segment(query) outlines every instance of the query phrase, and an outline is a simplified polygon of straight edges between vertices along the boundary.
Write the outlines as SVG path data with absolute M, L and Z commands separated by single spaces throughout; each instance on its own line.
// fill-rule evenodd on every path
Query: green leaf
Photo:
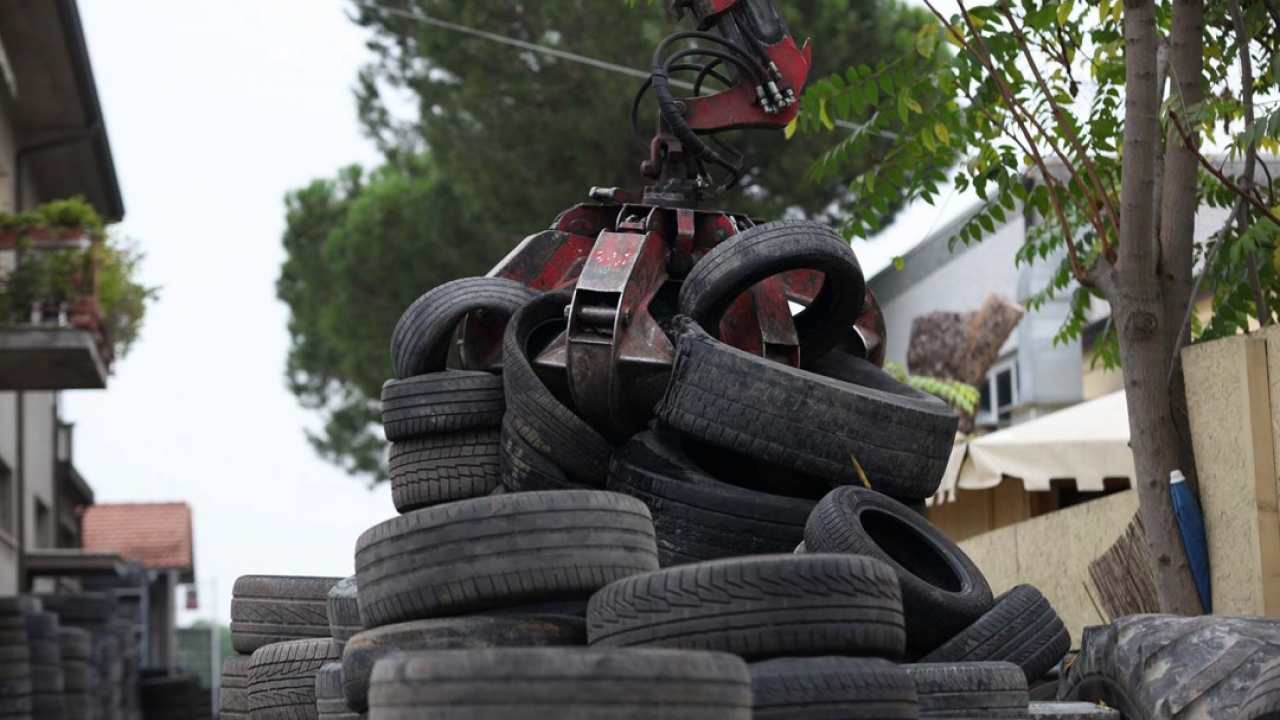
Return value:
M 893 259 L 893 265 L 896 271 L 900 272 L 904 271 L 905 267 L 905 261 L 903 257 L 899 256 L 895 256 Z
M 934 131 L 939 140 L 945 145 L 950 145 L 951 140 L 949 131 L 944 123 L 938 121 L 934 126 Z
M 834 130 L 835 126 L 834 123 L 827 113 L 827 101 L 824 99 L 819 102 L 819 120 L 824 127 L 829 131 Z
M 1057 21 L 1060 26 L 1064 26 L 1067 25 L 1070 19 L 1074 4 L 1074 0 L 1065 0 L 1059 4 L 1057 12 Z

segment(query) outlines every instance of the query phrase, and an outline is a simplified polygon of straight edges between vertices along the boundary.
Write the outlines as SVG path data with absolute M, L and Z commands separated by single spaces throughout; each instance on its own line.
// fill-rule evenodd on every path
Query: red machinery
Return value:
M 633 127 L 643 94 L 652 90 L 659 105 L 657 129 L 641 172 L 650 182 L 640 199 L 621 189 L 592 188 L 592 201 L 564 211 L 549 230 L 528 237 L 489 273 L 540 289 L 575 288 L 565 324 L 549 329 L 550 343 L 536 349 L 535 366 L 552 387 L 567 388 L 579 415 L 610 436 L 627 437 L 646 422 L 667 384 L 674 348 L 662 325 L 675 314 L 680 282 L 708 250 L 756 223 L 745 215 L 699 208 L 700 203 L 735 186 L 742 174 L 742 157 L 710 136 L 735 129 L 782 129 L 798 115 L 798 98 L 810 69 L 810 47 L 796 45 L 772 0 L 676 0 L 675 9 L 692 13 L 697 30 L 674 33 L 657 48 L 651 78 L 643 84 L 633 108 Z M 721 321 L 720 338 L 737 347 L 799 367 L 802 360 L 790 303 L 808 305 L 818 294 L 824 279 L 818 272 L 795 270 L 761 281 L 737 299 Z M 487 367 L 500 351 L 500 328 L 482 319 L 466 323 L 460 343 L 465 367 Z M 849 342 L 877 364 L 883 363 L 884 323 L 878 306 L 868 290 L 863 312 Z M 693 96 L 676 97 L 672 75 L 693 76 Z M 701 91 L 709 78 L 726 88 L 704 96 Z M 692 40 L 701 46 L 676 49 Z

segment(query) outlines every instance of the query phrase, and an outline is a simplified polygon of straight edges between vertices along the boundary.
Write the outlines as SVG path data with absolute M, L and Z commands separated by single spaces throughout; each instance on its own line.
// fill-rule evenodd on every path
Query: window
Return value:
M 1016 358 L 1010 358 L 994 365 L 987 378 L 980 387 L 981 396 L 975 420 L 978 426 L 989 428 L 1007 427 L 1011 424 L 1013 411 L 1019 404 L 1019 382 Z
M 49 506 L 39 499 L 35 499 L 35 506 L 36 511 L 35 524 L 35 529 L 36 535 L 34 545 L 37 548 L 41 548 L 50 547 L 52 544 L 51 540 L 53 531 L 52 522 L 52 515 Z
M 16 489 L 12 474 L 8 466 L 0 461 L 0 532 L 14 539 L 16 532 L 16 510 L 17 506 Z

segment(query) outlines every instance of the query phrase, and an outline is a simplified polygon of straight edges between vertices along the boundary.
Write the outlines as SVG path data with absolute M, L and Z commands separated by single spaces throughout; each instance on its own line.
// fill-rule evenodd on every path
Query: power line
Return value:
M 360 7 L 466 35 L 611 72 L 643 80 L 650 79 L 651 73 L 556 48 L 526 41 L 464 25 L 443 20 L 423 14 L 390 7 L 373 2 L 356 2 Z M 833 124 L 846 130 L 864 131 L 867 126 L 841 120 L 834 120 Z M 686 90 L 694 90 L 694 83 L 671 78 L 670 85 Z M 877 131 L 872 134 L 894 140 L 898 139 L 899 135 L 886 131 Z
M 386 6 L 371 2 L 358 2 L 359 6 L 389 15 L 412 20 L 428 25 L 501 44 L 616 73 L 643 80 L 650 79 L 650 73 L 633 68 L 522 40 L 439 19 L 417 12 L 412 12 Z M 695 88 L 692 82 L 673 80 L 670 84 L 689 90 Z

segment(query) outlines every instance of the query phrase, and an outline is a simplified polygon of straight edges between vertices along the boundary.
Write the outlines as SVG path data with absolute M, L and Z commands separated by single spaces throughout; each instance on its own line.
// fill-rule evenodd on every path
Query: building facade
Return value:
M 123 218 L 123 204 L 75 0 L 0 3 L 0 212 L 20 211 L 51 200 L 82 196 L 108 222 Z M 28 588 L 27 553 L 80 546 L 79 506 L 93 503 L 93 493 L 74 465 L 73 428 L 59 418 L 59 392 L 69 389 L 105 387 L 107 366 L 93 332 L 55 317 L 52 322 L 27 322 L 19 313 L 0 318 L 0 597 Z M 10 237 L 7 245 L 0 241 L 0 287 L 19 258 Z

